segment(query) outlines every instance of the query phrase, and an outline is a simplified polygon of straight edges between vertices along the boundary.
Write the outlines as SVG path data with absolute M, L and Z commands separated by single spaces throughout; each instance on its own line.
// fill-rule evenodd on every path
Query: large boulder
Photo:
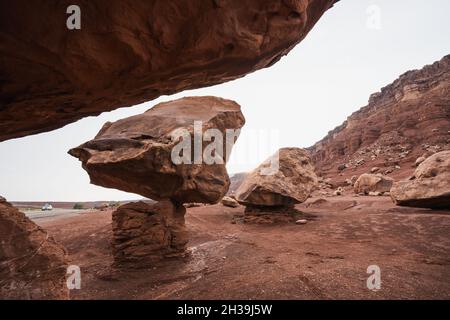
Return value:
M 385 192 L 389 192 L 391 188 L 394 181 L 392 178 L 385 176 L 381 174 L 362 174 L 356 181 L 354 185 L 354 192 L 358 194 L 361 193 L 368 194 L 371 192 L 377 192 L 381 193 Z
M 397 205 L 406 206 L 432 208 L 450 208 L 450 151 L 442 151 L 429 157 L 418 166 L 410 180 L 400 181 L 394 184 L 391 190 L 391 196 L 393 200 Z
M 133 105 L 185 90 L 209 86 L 236 79 L 256 70 L 273 65 L 305 37 L 326 10 L 338 0 L 238 0 L 234 1 L 206 0 L 172 1 L 122 0 L 35 1 L 23 0 L 9 1 L 0 1 L 0 73 L 1 77 L 0 96 L 0 141 L 55 129 L 87 116 L 97 115 L 102 112 Z M 81 12 L 81 30 L 67 30 L 66 21 L 74 12 L 65 14 L 70 4 L 77 4 Z
M 242 205 L 251 206 L 276 207 L 281 206 L 290 207 L 298 203 L 304 202 L 317 185 L 317 177 L 314 171 L 308 152 L 299 148 L 282 148 L 277 153 L 266 160 L 257 168 L 248 174 L 236 192 L 236 198 Z
M 94 139 L 68 152 L 82 161 L 82 166 L 88 173 L 93 184 L 139 194 L 155 200 L 170 199 L 177 203 L 199 202 L 204 203 L 217 203 L 226 193 L 230 183 L 225 166 L 225 162 L 237 135 L 230 140 L 230 134 L 226 135 L 227 129 L 239 129 L 244 125 L 245 121 L 238 104 L 232 101 L 214 97 L 189 97 L 159 104 L 142 114 L 123 119 L 113 123 L 106 123 Z M 200 155 L 214 154 L 207 152 L 207 148 L 213 144 L 205 139 L 209 129 L 217 129 L 223 136 L 223 144 L 220 140 L 214 141 L 222 146 L 223 153 L 218 147 L 215 154 L 225 161 L 221 163 L 206 164 L 205 157 L 196 158 L 191 156 L 199 145 Z M 174 155 L 187 156 L 186 161 L 179 163 L 173 160 Z M 189 150 L 183 152 L 179 149 L 183 141 L 188 143 Z M 194 130 L 200 134 L 195 136 Z M 197 158 L 201 161 L 195 164 Z M 203 144 L 199 144 L 204 137 Z M 194 122 L 200 125 L 195 126 Z
M 188 241 L 188 234 L 185 225 L 184 217 L 185 209 L 183 205 L 176 205 L 169 201 L 161 201 L 154 204 L 146 203 L 142 202 L 129 203 L 121 206 L 113 212 L 112 217 L 113 239 L 113 248 L 114 262 L 116 266 L 147 267 L 165 258 L 183 255 Z
M 0 197 L 0 300 L 7 299 L 68 299 L 69 295 L 66 283 L 67 257 L 66 250 L 42 229 L 10 204 Z

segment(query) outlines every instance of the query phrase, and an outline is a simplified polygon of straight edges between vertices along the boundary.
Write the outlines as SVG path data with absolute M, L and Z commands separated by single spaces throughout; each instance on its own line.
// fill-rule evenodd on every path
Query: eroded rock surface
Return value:
M 450 209 L 450 151 L 444 151 L 432 155 L 420 164 L 415 171 L 413 176 L 408 180 L 400 181 L 394 184 L 391 190 L 391 196 L 395 203 L 399 205 L 406 206 L 432 208 L 446 208 Z
M 303 39 L 326 10 L 330 8 L 337 0 L 299 0 L 295 1 L 273 0 L 208 1 L 202 0 L 179 1 L 115 0 L 79 0 L 74 3 L 64 2 L 16 0 L 0 2 L 0 141 L 55 129 L 87 116 L 97 115 L 102 112 L 133 105 L 185 90 L 208 86 L 236 79 L 256 70 L 271 66 Z M 81 12 L 81 30 L 70 30 L 66 29 L 67 9 L 70 4 L 79 5 Z
M 147 267 L 164 258 L 182 256 L 185 252 L 188 236 L 184 221 L 185 209 L 183 205 L 176 205 L 169 201 L 161 201 L 154 204 L 146 203 L 142 202 L 129 203 L 121 206 L 113 212 L 112 218 L 113 236 L 113 252 L 115 264 L 119 266 Z
M 67 299 L 69 295 L 66 283 L 67 259 L 65 249 L 60 245 L 41 228 L 10 204 L 0 197 L 0 299 Z
M 249 174 L 246 177 L 236 192 L 236 199 L 241 203 L 249 207 L 253 206 L 274 207 L 291 207 L 298 203 L 304 202 L 309 196 L 312 191 L 317 185 L 317 179 L 308 152 L 299 148 L 282 148 L 274 155 L 265 161 L 257 168 Z M 276 166 L 278 156 L 278 165 L 278 169 Z
M 372 192 L 378 193 L 389 192 L 392 186 L 394 181 L 392 178 L 385 176 L 381 174 L 362 174 L 356 181 L 354 185 L 354 189 L 355 193 L 360 194 L 358 193 L 368 194 Z
M 181 138 L 174 138 L 174 134 L 183 130 L 189 134 L 192 151 L 195 147 L 194 134 L 194 121 L 202 121 L 200 128 L 204 134 L 209 129 L 216 129 L 223 133 L 223 152 L 227 151 L 226 129 L 239 129 L 244 125 L 245 121 L 238 104 L 232 101 L 214 97 L 190 97 L 159 104 L 142 114 L 123 119 L 113 123 L 106 123 L 94 139 L 68 152 L 82 161 L 83 168 L 87 171 L 93 184 L 139 194 L 155 200 L 171 199 L 177 203 L 197 202 L 202 203 L 217 203 L 228 190 L 230 182 L 224 163 L 208 164 L 201 160 L 200 164 L 195 164 L 195 157 L 190 157 L 191 164 L 175 164 L 172 160 L 172 151 L 175 146 L 180 145 Z M 200 150 L 204 151 L 211 143 L 206 141 Z M 225 156 L 218 151 L 217 155 Z

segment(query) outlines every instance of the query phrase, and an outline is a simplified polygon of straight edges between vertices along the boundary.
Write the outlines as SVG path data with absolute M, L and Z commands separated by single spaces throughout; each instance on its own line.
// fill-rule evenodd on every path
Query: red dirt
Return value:
M 242 215 L 245 207 L 231 208 L 218 205 L 189 208 L 186 219 L 191 238 L 189 245 L 192 252 L 190 257 L 183 260 L 172 260 L 148 270 L 114 270 L 110 268 L 112 257 L 110 251 L 111 229 L 111 211 L 87 213 L 79 216 L 55 220 L 41 219 L 37 221 L 68 249 L 72 264 L 80 265 L 82 273 L 82 288 L 71 292 L 71 299 L 345 299 L 450 299 L 450 212 L 398 207 L 394 206 L 388 197 L 364 197 L 342 196 L 318 201 L 314 198 L 297 207 L 308 221 L 306 225 L 283 223 L 266 225 L 232 223 L 234 214 Z M 367 267 L 374 264 L 381 268 L 381 290 L 374 292 L 366 288 Z

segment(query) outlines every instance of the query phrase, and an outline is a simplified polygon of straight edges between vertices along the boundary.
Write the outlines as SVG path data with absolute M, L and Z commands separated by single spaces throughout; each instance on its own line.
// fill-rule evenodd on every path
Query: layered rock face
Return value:
M 354 190 L 357 194 L 361 193 L 368 194 L 372 192 L 380 193 L 389 192 L 392 186 L 394 181 L 392 178 L 384 176 L 381 174 L 363 174 L 358 178 L 354 184 Z
M 271 66 L 303 39 L 326 10 L 330 8 L 337 0 L 300 0 L 294 1 L 276 0 L 206 1 L 202 0 L 182 1 L 112 0 L 79 0 L 74 3 L 66 1 L 57 2 L 17 0 L 0 2 L 0 72 L 1 76 L 0 97 L 0 141 L 55 129 L 82 118 L 118 108 L 133 105 L 185 90 L 208 86 L 236 79 L 256 70 Z M 78 5 L 81 12 L 81 30 L 67 30 L 66 21 L 69 17 L 65 10 L 72 4 Z
M 232 101 L 213 97 L 189 97 L 173 101 L 159 104 L 141 115 L 134 116 L 111 123 L 106 123 L 94 139 L 68 152 L 82 161 L 83 167 L 88 173 L 93 184 L 139 194 L 155 200 L 170 199 L 177 203 L 199 202 L 206 203 L 216 203 L 224 196 L 228 189 L 230 182 L 224 163 L 205 164 L 202 158 L 199 163 L 195 164 L 194 150 L 198 145 L 201 155 L 205 156 L 205 150 L 211 142 L 205 141 L 199 147 L 199 142 L 195 135 L 196 128 L 194 122 L 200 121 L 200 139 L 203 139 L 202 133 L 207 133 L 207 129 L 216 129 L 223 135 L 222 152 L 227 153 L 227 129 L 234 130 L 239 129 L 246 123 L 239 105 Z M 183 154 L 180 149 L 180 155 L 189 156 L 190 164 L 174 164 L 172 150 L 182 142 L 179 133 L 189 134 L 186 138 L 190 145 L 189 154 Z M 216 151 L 218 156 L 224 156 L 219 147 Z M 228 136 L 233 144 L 237 137 Z M 231 152 L 230 143 L 228 147 Z
M 113 212 L 112 219 L 113 235 L 113 252 L 116 265 L 130 265 L 135 267 L 146 266 L 150 263 L 158 261 L 162 259 L 179 255 L 183 253 L 188 240 L 188 235 L 184 221 L 185 208 L 181 205 L 176 206 L 171 201 L 162 201 L 155 204 L 149 204 L 142 202 L 131 203 L 123 205 Z
M 67 258 L 65 249 L 54 241 L 47 233 L 15 208 L 0 197 L 0 299 L 68 299 L 69 295 L 66 283 Z
M 188 239 L 184 224 L 184 203 L 218 203 L 226 193 L 230 184 L 225 165 L 235 141 L 239 135 L 239 129 L 244 125 L 245 121 L 238 104 L 232 101 L 214 97 L 189 97 L 157 105 L 143 114 L 120 120 L 114 123 L 106 123 L 94 139 L 68 152 L 79 159 L 94 184 L 135 193 L 160 201 L 152 206 L 142 202 L 129 204 L 119 207 L 113 214 L 113 252 L 116 265 L 132 265 L 136 267 L 146 267 L 164 258 L 183 255 Z
M 417 207 L 434 208 L 445 208 L 450 209 L 450 151 L 444 151 L 432 155 L 420 164 L 415 171 L 413 176 L 408 180 L 396 182 L 391 190 L 391 197 L 397 205 Z
M 268 209 L 271 207 L 291 207 L 298 203 L 304 202 L 317 185 L 317 179 L 308 152 L 299 148 L 282 148 L 274 155 L 265 161 L 257 168 L 248 174 L 236 192 L 236 198 L 240 203 L 249 207 L 265 207 Z M 275 170 L 267 169 L 269 168 L 275 168 Z M 275 166 L 278 161 L 278 168 Z
M 319 174 L 325 177 L 332 177 L 334 184 L 343 185 L 345 180 L 353 175 L 359 175 L 365 172 L 370 172 L 371 167 L 379 167 L 381 173 L 388 174 L 396 178 L 400 178 L 409 175 L 403 168 L 411 168 L 417 158 L 422 156 L 426 157 L 436 152 L 450 149 L 450 54 L 436 62 L 421 69 L 407 72 L 392 83 L 370 97 L 369 104 L 353 114 L 340 126 L 333 130 L 322 140 L 309 149 Z

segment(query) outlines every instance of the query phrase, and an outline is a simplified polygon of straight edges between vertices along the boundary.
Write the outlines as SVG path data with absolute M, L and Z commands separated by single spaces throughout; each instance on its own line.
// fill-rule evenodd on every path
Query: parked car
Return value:
M 46 203 L 41 209 L 43 211 L 51 211 L 53 208 L 51 204 Z

